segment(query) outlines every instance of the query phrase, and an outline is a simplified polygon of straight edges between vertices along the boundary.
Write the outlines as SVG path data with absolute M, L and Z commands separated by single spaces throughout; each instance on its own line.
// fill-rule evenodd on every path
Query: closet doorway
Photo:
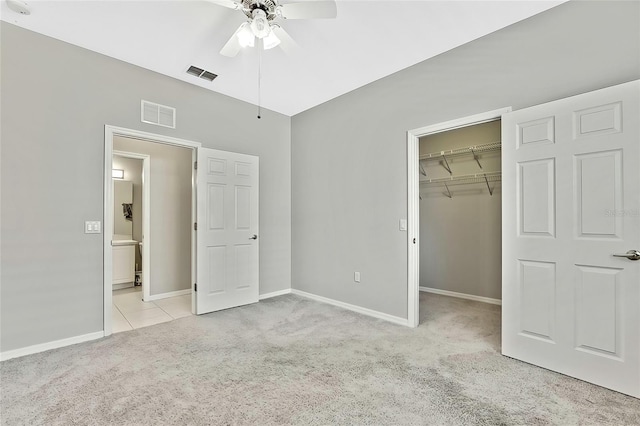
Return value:
M 408 131 L 408 325 L 415 327 L 419 326 L 419 292 L 423 291 L 499 304 L 501 289 L 501 210 L 500 187 L 501 164 L 500 149 L 500 121 L 502 114 L 510 112 L 512 108 L 506 108 Z
M 421 137 L 419 151 L 420 181 L 420 291 L 501 305 L 501 119 L 487 122 L 431 134 Z

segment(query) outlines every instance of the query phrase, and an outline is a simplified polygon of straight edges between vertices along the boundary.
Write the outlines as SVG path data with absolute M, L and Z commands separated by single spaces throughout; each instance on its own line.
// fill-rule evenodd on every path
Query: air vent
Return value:
M 177 109 L 143 100 L 141 102 L 141 122 L 172 128 L 176 128 L 176 110 Z
M 217 76 L 217 75 L 211 72 L 191 65 L 187 71 L 188 74 L 204 79 L 208 81 L 213 81 Z

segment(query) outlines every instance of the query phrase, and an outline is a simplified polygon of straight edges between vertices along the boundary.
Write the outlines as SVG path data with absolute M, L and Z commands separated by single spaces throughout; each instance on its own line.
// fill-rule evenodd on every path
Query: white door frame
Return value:
M 143 297 L 143 301 L 149 301 L 151 276 L 150 265 L 150 250 L 144 250 L 144 246 L 150 247 L 151 236 L 150 227 L 150 173 L 150 156 L 148 155 L 125 151 L 113 150 L 113 154 L 121 157 L 142 160 L 143 163 L 142 168 L 142 183 L 143 198 L 142 205 L 142 241 L 143 245 L 142 256 L 142 275 L 144 279 L 142 283 Z
M 105 125 L 104 175 L 103 180 L 104 185 L 103 242 L 103 256 L 104 260 L 103 279 L 104 300 L 103 315 L 104 336 L 112 335 L 112 267 L 113 263 L 112 254 L 113 217 L 114 213 L 113 206 L 113 187 L 112 178 L 113 156 L 113 138 L 117 136 L 188 148 L 192 149 L 192 159 L 195 163 L 198 148 L 202 147 L 202 143 L 177 138 L 109 125 Z M 195 230 L 191 230 L 192 249 L 191 254 L 192 260 L 191 283 L 195 283 L 195 249 Z M 196 189 L 195 178 L 192 178 L 192 219 L 195 223 Z M 147 242 L 147 246 L 142 252 L 151 253 Z M 194 306 L 192 302 L 192 312 Z M 149 226 L 149 220 L 146 225 Z M 145 263 L 143 259 L 143 268 Z
M 407 313 L 407 326 L 416 328 L 419 324 L 419 284 L 420 274 L 419 265 L 420 261 L 419 254 L 419 224 L 420 220 L 419 205 L 420 188 L 419 183 L 419 138 L 428 135 L 496 120 L 506 113 L 511 112 L 511 106 L 457 119 L 407 131 L 407 180 L 408 184 L 407 215 L 408 226 L 407 241 L 408 258 L 407 267 L 407 300 L 408 304 Z

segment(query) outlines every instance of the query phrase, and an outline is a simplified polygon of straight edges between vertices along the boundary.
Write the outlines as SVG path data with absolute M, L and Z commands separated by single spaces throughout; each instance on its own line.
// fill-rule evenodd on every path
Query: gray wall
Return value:
M 518 109 L 640 78 L 640 2 L 602 2 L 570 2 L 387 77 L 293 117 L 292 122 L 292 282 L 293 288 L 404 318 L 407 314 L 407 233 L 398 231 L 398 219 L 407 218 L 406 131 L 507 106 Z M 362 283 L 353 283 L 353 271 L 362 272 Z
M 446 188 L 440 185 L 420 185 L 420 286 L 497 299 L 501 299 L 501 188 L 498 182 L 490 183 L 494 195 L 489 192 L 485 182 L 461 185 L 449 184 L 450 198 L 446 196 Z M 501 120 L 439 133 L 420 138 L 420 154 L 438 152 L 501 141 Z M 448 162 L 453 176 L 473 174 L 484 172 L 497 172 L 501 170 L 501 155 L 500 150 L 478 154 L 481 170 L 472 155 L 448 158 Z M 428 177 L 432 179 L 450 176 L 449 172 L 438 161 L 422 162 Z
M 108 124 L 201 142 L 206 147 L 260 156 L 260 293 L 266 293 L 289 288 L 291 251 L 290 240 L 290 118 L 265 110 L 261 121 L 255 119 L 255 106 L 74 46 L 1 22 L 1 30 L 1 166 L 1 231 L 0 350 L 6 351 L 103 330 L 103 235 L 84 234 L 84 220 L 103 220 L 104 125 Z M 177 129 L 168 129 L 139 122 L 141 98 L 177 108 Z
M 185 148 L 119 137 L 114 137 L 114 150 L 150 155 L 150 229 L 151 235 L 150 242 L 143 247 L 150 250 L 150 277 L 142 277 L 147 281 L 142 285 L 149 285 L 150 294 L 154 295 L 191 288 L 191 281 L 192 189 L 192 149 Z

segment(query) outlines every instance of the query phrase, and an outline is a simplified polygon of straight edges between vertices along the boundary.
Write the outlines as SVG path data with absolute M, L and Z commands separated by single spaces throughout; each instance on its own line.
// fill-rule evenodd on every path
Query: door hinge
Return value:
M 197 168 L 198 162 L 196 162 L 198 161 L 194 162 L 194 169 L 197 170 Z
M 197 291 L 197 283 L 194 283 L 194 291 L 198 292 Z
M 194 230 L 197 231 L 197 222 L 194 222 Z

